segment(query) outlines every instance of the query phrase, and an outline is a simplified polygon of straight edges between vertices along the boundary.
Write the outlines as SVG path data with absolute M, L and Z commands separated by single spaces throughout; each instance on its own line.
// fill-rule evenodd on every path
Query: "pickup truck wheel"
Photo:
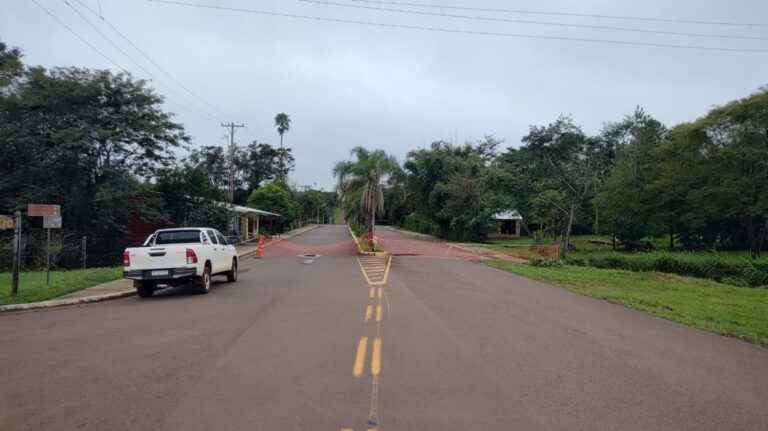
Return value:
M 197 293 L 202 294 L 206 294 L 210 292 L 211 286 L 211 268 L 206 265 L 202 275 L 196 279 L 196 289 Z
M 156 288 L 156 283 L 149 281 L 142 281 L 135 285 L 138 296 L 143 298 L 147 298 L 152 296 Z
M 227 281 L 231 283 L 237 281 L 238 272 L 238 263 L 236 258 L 233 258 L 231 269 L 231 270 L 226 273 Z

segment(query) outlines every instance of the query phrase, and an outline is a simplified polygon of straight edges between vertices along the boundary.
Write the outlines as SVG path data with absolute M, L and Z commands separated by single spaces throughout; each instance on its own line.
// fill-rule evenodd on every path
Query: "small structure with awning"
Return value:
M 232 233 L 242 241 L 247 241 L 258 237 L 260 231 L 263 229 L 268 232 L 274 234 L 274 220 L 282 215 L 258 209 L 239 205 L 229 205 L 230 209 L 238 215 L 232 219 Z
M 492 239 L 516 239 L 520 238 L 520 231 L 523 218 L 517 210 L 504 210 L 496 213 L 492 215 L 492 219 L 495 221 L 495 229 L 487 235 Z

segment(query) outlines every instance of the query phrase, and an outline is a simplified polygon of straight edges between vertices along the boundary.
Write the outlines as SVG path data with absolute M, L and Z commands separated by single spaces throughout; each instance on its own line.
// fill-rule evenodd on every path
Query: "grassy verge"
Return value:
M 604 253 L 569 253 L 565 261 L 570 265 L 585 266 L 606 269 L 619 269 L 635 271 L 654 271 L 709 279 L 726 284 L 743 287 L 751 287 L 768 285 L 768 265 L 757 261 L 753 262 L 747 259 L 740 262 L 719 253 L 655 251 L 651 252 L 631 253 L 614 252 Z
M 26 272 L 20 273 L 19 292 L 17 296 L 11 296 L 11 273 L 0 273 L 0 305 L 36 302 L 55 298 L 102 283 L 122 278 L 122 267 L 112 267 L 110 268 L 97 268 L 81 270 L 62 271 L 50 272 L 50 285 L 46 287 L 45 278 L 45 272 Z
M 487 261 L 491 266 L 527 277 L 547 282 L 578 293 L 620 304 L 657 316 L 719 334 L 738 338 L 768 347 L 768 289 L 745 289 L 722 284 L 713 281 L 653 272 L 635 272 L 619 270 L 569 266 L 559 267 L 536 267 L 503 261 Z

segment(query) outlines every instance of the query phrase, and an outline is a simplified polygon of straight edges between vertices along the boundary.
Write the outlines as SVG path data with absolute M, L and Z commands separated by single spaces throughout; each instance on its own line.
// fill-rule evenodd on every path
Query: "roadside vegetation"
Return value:
M 539 267 L 503 261 L 486 261 L 488 265 L 523 276 L 550 283 L 581 294 L 627 306 L 660 317 L 719 334 L 738 338 L 768 347 L 768 289 L 748 289 L 730 286 L 713 281 L 656 272 L 635 272 L 620 270 L 570 266 Z
M 226 203 L 255 205 L 262 210 L 278 213 L 283 217 L 261 229 L 286 230 L 311 222 L 329 219 L 336 204 L 336 193 L 289 184 L 287 176 L 296 167 L 292 149 L 284 146 L 291 120 L 285 112 L 275 116 L 276 137 L 280 139 L 279 147 L 238 134 L 233 158 L 217 141 L 192 144 L 191 138 L 163 104 L 164 98 L 151 87 L 151 82 L 135 78 L 129 74 L 75 67 L 46 68 L 24 64 L 21 49 L 9 47 L 0 40 L 0 168 L 0 215 L 22 211 L 23 240 L 22 267 L 38 269 L 44 261 L 45 236 L 40 218 L 26 216 L 27 203 L 60 204 L 63 228 L 52 231 L 53 265 L 58 268 L 75 268 L 83 265 L 81 242 L 85 236 L 88 266 L 119 265 L 131 221 L 154 227 L 183 226 L 211 226 L 229 235 L 235 214 Z M 0 247 L 0 270 L 9 270 L 11 260 L 9 253 Z M 0 245 L 10 244 L 9 233 L 0 231 Z M 229 190 L 230 173 L 233 177 L 232 197 Z
M 50 285 L 46 285 L 46 276 L 44 271 L 38 272 L 20 272 L 20 283 L 22 287 L 17 296 L 10 296 L 11 273 L 0 273 L 0 305 L 36 302 L 55 298 L 96 285 L 122 278 L 122 267 L 106 267 L 50 272 Z
M 571 117 L 561 116 L 546 125 L 532 125 L 519 144 L 502 149 L 503 140 L 489 135 L 477 141 L 460 144 L 441 141 L 409 152 L 401 165 L 393 169 L 382 183 L 383 206 L 378 204 L 373 215 L 380 222 L 457 241 L 486 242 L 490 232 L 498 232 L 499 225 L 492 217 L 499 212 L 517 210 L 523 217 L 521 233 L 536 244 L 560 243 L 565 258 L 584 247 L 571 238 L 588 235 L 604 239 L 619 252 L 640 252 L 664 249 L 671 251 L 738 251 L 757 262 L 766 246 L 768 227 L 768 100 L 768 87 L 743 98 L 712 109 L 699 120 L 668 127 L 638 107 L 634 112 L 616 121 L 609 121 L 597 134 L 586 134 Z M 368 224 L 371 216 L 359 210 L 360 195 L 345 194 L 342 201 L 353 222 L 355 217 Z

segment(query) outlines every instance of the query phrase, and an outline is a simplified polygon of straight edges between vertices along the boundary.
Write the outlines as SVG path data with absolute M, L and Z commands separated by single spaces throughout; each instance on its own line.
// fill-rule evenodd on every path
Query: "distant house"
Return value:
M 488 234 L 489 238 L 494 239 L 515 239 L 520 238 L 520 231 L 523 218 L 517 210 L 504 210 L 496 213 L 492 215 L 492 219 L 496 222 L 494 230 Z
M 229 205 L 229 208 L 237 214 L 232 221 L 232 234 L 240 241 L 247 241 L 256 238 L 261 230 L 274 234 L 274 220 L 281 216 L 277 214 L 249 207 L 236 205 Z

